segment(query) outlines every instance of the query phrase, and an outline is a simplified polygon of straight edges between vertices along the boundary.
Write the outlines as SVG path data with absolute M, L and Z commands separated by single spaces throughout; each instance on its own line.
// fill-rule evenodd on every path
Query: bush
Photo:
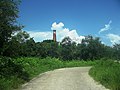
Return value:
M 0 90 L 9 90 L 13 87 L 16 88 L 22 83 L 25 81 L 29 81 L 29 76 L 27 72 L 23 70 L 22 64 L 21 66 L 19 63 L 15 63 L 15 59 L 12 59 L 8 57 L 0 57 Z
M 69 67 L 73 67 L 86 66 L 90 66 L 96 64 L 96 61 L 92 62 L 94 61 L 75 61 L 77 60 L 69 61 L 63 61 L 55 58 L 51 58 L 49 57 L 41 59 L 42 58 L 28 57 L 30 58 L 24 57 L 13 59 L 6 57 L 1 57 L 0 60 L 0 65 L 1 63 L 0 68 L 1 68 L 0 71 L 0 90 L 10 90 L 14 88 L 18 88 L 21 84 L 26 82 L 27 81 L 28 81 L 41 73 L 52 70 L 60 68 Z

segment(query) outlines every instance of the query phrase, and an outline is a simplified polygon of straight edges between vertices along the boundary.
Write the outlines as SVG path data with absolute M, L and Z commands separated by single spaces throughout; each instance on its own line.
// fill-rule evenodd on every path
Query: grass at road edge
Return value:
M 0 79 L 0 90 L 12 90 L 19 87 L 20 85 L 21 87 L 21 84 L 25 83 L 38 75 L 47 71 L 48 71 L 61 68 L 74 67 L 87 66 L 91 66 L 96 64 L 96 61 L 82 61 L 78 60 L 68 61 L 64 61 L 54 58 L 52 58 L 48 57 L 43 59 L 39 58 L 33 58 L 35 57 L 28 58 L 23 57 L 19 58 L 13 59 L 4 58 L 5 59 L 1 58 L 0 57 L 0 61 L 2 61 L 2 62 L 5 61 L 6 62 L 1 64 L 1 68 L 2 72 L 1 70 L 2 75 Z
M 89 73 L 90 75 L 91 76 L 97 81 L 103 85 L 107 88 L 111 89 L 112 90 L 120 90 L 120 64 L 116 62 L 115 62 L 112 60 L 100 60 L 99 63 L 98 63 L 90 69 Z

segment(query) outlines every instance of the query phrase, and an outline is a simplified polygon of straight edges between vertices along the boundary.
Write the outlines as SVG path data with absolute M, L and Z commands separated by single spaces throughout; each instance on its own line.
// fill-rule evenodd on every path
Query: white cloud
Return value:
M 57 41 L 61 41 L 64 37 L 68 37 L 68 36 L 74 41 L 77 43 L 81 43 L 82 39 L 86 38 L 83 36 L 79 36 L 77 32 L 75 31 L 77 30 L 71 30 L 67 28 L 64 28 L 64 24 L 61 22 L 57 24 L 55 21 L 52 25 L 51 30 L 56 30 L 57 37 Z M 52 39 L 53 37 L 52 31 L 48 32 L 38 32 L 30 31 L 28 32 L 32 38 L 33 37 L 35 38 L 33 39 L 37 42 L 41 42 L 40 41 L 48 39 Z
M 107 36 L 110 40 L 112 44 L 119 43 L 120 43 L 120 36 L 115 34 L 108 34 Z
M 64 28 L 64 24 L 61 22 L 57 24 L 56 22 L 54 23 L 53 23 L 51 28 L 52 30 L 56 30 L 57 34 L 57 38 L 59 42 L 60 41 L 64 38 L 69 36 L 73 41 L 77 43 L 81 43 L 82 39 L 86 38 L 83 36 L 79 36 L 77 32 L 75 31 L 77 30 L 71 30 L 67 28 Z
M 102 32 L 106 31 L 111 29 L 111 25 L 112 21 L 110 20 L 108 24 L 106 24 L 104 28 L 100 29 L 99 34 Z
M 36 42 L 39 42 L 43 40 L 52 39 L 52 32 L 40 32 L 28 31 L 28 32 L 30 35 L 30 37 L 33 37 Z
M 58 25 L 55 21 L 52 25 L 51 30 L 59 30 L 63 29 L 64 25 L 61 21 Z

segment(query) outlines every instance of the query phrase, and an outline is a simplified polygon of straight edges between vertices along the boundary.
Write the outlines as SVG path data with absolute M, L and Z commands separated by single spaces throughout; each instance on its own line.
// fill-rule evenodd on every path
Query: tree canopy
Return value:
M 31 56 L 44 58 L 45 57 L 54 57 L 59 58 L 63 60 L 93 60 L 103 58 L 105 58 L 120 59 L 120 44 L 117 44 L 113 45 L 113 47 L 105 45 L 101 43 L 100 38 L 91 36 L 91 35 L 86 36 L 85 39 L 83 39 L 81 43 L 77 44 L 75 42 L 74 43 L 70 37 L 66 37 L 60 42 L 55 42 L 52 40 L 45 40 L 41 42 L 36 42 L 35 43 L 34 38 L 30 38 L 30 36 L 27 32 L 23 31 L 22 30 L 23 26 L 20 25 L 17 21 L 19 10 L 19 8 L 20 0 L 0 0 L 0 56 L 15 57 L 20 57 L 22 56 L 27 57 L 31 57 Z
M 16 18 L 18 18 L 18 14 L 19 10 L 18 11 L 18 6 L 20 2 L 19 0 L 0 0 L 0 54 L 3 54 L 4 50 L 8 47 L 5 46 L 9 43 L 10 38 L 11 40 L 12 34 L 13 34 L 17 31 L 21 30 L 22 26 L 21 26 L 17 23 Z

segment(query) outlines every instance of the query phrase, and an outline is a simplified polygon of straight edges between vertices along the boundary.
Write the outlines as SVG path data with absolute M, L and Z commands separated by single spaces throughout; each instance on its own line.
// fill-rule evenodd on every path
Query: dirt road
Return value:
M 41 75 L 40 75 L 34 79 L 32 80 L 28 83 L 23 85 L 22 89 L 20 90 L 109 90 L 107 89 L 106 89 L 102 86 L 97 83 L 88 75 L 88 70 L 89 72 L 90 67 L 77 67 L 73 68 L 67 68 L 59 69 L 52 71 L 47 72 Z

